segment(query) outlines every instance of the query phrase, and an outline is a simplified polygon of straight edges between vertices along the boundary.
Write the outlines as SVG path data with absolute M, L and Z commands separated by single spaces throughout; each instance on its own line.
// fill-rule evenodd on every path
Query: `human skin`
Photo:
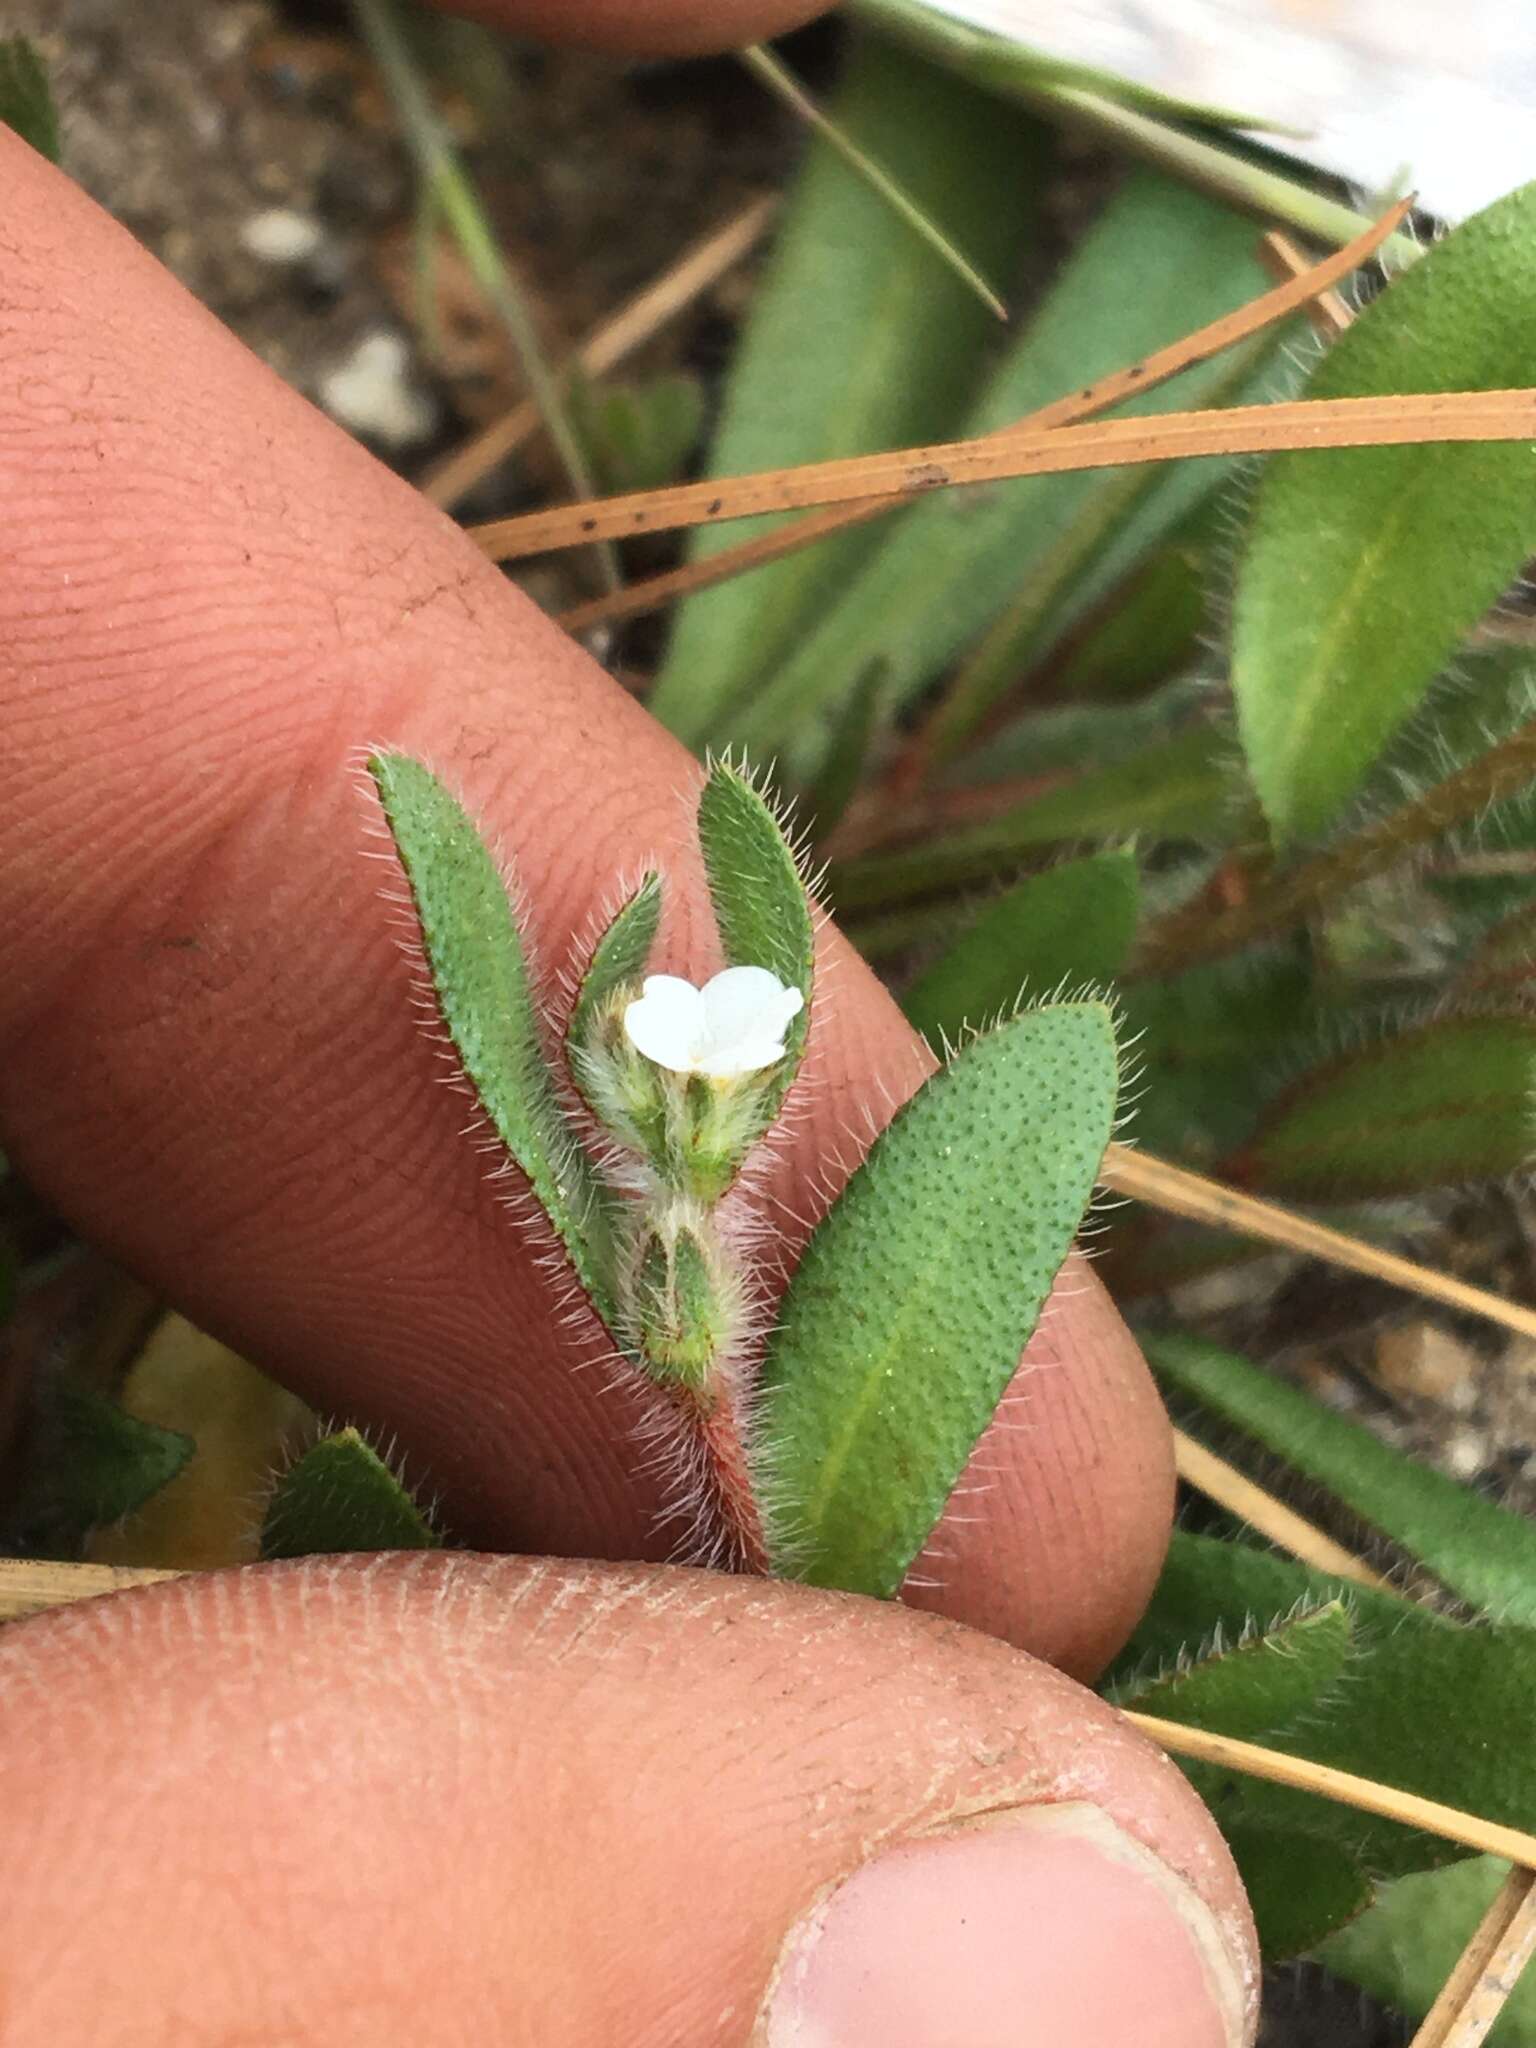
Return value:
M 367 745 L 402 746 L 447 774 L 519 870 L 539 956 L 563 965 L 619 872 L 658 857 L 674 885 L 659 965 L 699 978 L 713 963 L 688 809 L 698 767 L 434 512 L 270 376 L 59 175 L 0 133 L 0 493 L 0 697 L 10 770 L 0 824 L 0 1142 L 73 1221 L 318 1405 L 397 1431 L 466 1539 L 555 1558 L 662 1559 L 676 1538 L 634 1445 L 635 1402 L 602 1390 L 599 1338 L 555 1330 L 550 1299 L 414 1020 L 355 763 Z M 1241 1969 L 1247 1933 L 1230 1863 L 1183 1781 L 1096 1702 L 1021 1652 L 1091 1675 L 1125 1635 L 1161 1560 L 1172 1488 L 1167 1427 L 1136 1350 L 1091 1274 L 1074 1266 L 1024 1361 L 1005 1430 L 989 1436 L 908 1597 L 993 1638 L 864 1603 L 665 1570 L 445 1559 L 420 1569 L 311 1566 L 224 1576 L 10 1629 L 0 1690 L 0 1888 L 28 1905 L 0 1926 L 0 1976 L 17 2005 L 6 2043 L 60 2038 L 49 1961 L 67 1945 L 102 2041 L 153 2040 L 166 2008 L 186 2008 L 190 2040 L 232 2040 L 256 1992 L 292 2002 L 242 2038 L 390 2039 L 337 1954 L 387 1927 L 401 2037 L 456 2040 L 479 2021 L 514 2043 L 605 2040 L 602 1998 L 619 1998 L 639 2041 L 745 2041 L 790 1923 L 877 1849 L 961 1816 L 1039 1801 L 1095 1806 L 1158 1856 L 1179 1928 L 1210 1909 Z M 771 1190 L 791 1253 L 826 1195 L 819 1177 L 922 1079 L 928 1060 L 878 986 L 829 927 L 802 1099 Z M 1093 1853 L 1079 1949 L 1041 1953 L 1037 1974 L 1109 1986 L 1126 1857 Z M 1174 1974 L 1125 1986 L 1124 2020 L 1155 2013 L 1193 2048 L 1231 2036 L 1173 1939 Z M 133 1992 L 111 1959 L 149 1946 L 159 1964 Z M 700 1844 L 750 1843 L 739 1888 Z M 549 1905 L 507 1946 L 508 1914 L 537 1892 Z M 562 28 L 599 33 L 603 9 L 569 5 Z

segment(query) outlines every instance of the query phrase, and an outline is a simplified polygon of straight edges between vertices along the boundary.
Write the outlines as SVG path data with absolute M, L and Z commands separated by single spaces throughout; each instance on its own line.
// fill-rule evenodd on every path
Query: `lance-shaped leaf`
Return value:
M 1139 906 L 1139 880 L 1134 854 L 1124 849 L 1070 861 L 1019 883 L 981 911 L 948 950 L 923 973 L 904 998 L 903 1007 L 912 1026 L 933 1040 L 1012 1009 L 1024 988 L 1039 994 L 1068 983 L 1104 982 L 1120 971 L 1134 938 Z
M 1143 1342 L 1150 1362 L 1164 1381 L 1331 1493 L 1363 1520 L 1419 1559 L 1451 1590 L 1492 1617 L 1536 1628 L 1536 1524 L 1391 1448 L 1363 1426 L 1322 1406 L 1288 1383 L 1213 1345 L 1177 1333 L 1150 1333 Z
M 1278 455 L 1266 466 L 1238 575 L 1234 611 L 1233 678 L 1248 765 L 1277 838 L 1289 842 L 1327 827 L 1465 634 L 1520 570 L 1536 542 L 1536 471 L 1529 444 L 1429 445 Z M 1319 399 L 1528 386 L 1536 382 L 1536 185 L 1531 183 L 1473 217 L 1392 284 L 1335 343 L 1310 382 L 1308 396 Z
M 1229 1821 L 1222 1831 L 1241 1876 L 1253 1912 L 1262 1955 L 1268 1961 L 1281 1961 L 1301 1955 L 1349 1924 L 1370 1907 L 1378 1891 L 1375 1883 L 1348 1849 L 1335 1842 L 1302 1833 Z
M 761 1098 L 761 1128 L 768 1128 L 793 1082 L 803 1050 L 810 1019 L 814 964 L 814 929 L 808 893 L 793 853 L 771 809 L 742 772 L 723 761 L 713 764 L 700 796 L 697 825 L 713 912 L 727 965 L 766 967 L 787 987 L 799 989 L 805 1000 L 784 1035 L 787 1055 Z
M 1086 770 L 986 823 L 933 839 L 918 848 L 870 854 L 832 865 L 828 886 L 841 915 L 981 880 L 1014 867 L 1034 848 L 1064 841 L 1144 832 L 1151 836 L 1219 844 L 1230 838 L 1235 822 L 1226 801 L 1232 785 L 1229 742 L 1216 726 L 1201 722 L 1147 745 L 1140 755 Z
M 57 164 L 61 153 L 58 117 L 46 67 L 31 41 L 22 34 L 0 37 L 0 122 L 12 128 L 40 154 Z
M 1309 1708 L 1342 1674 L 1350 1653 L 1353 1629 L 1350 1611 L 1342 1600 L 1330 1600 L 1284 1617 L 1266 1628 L 1249 1630 L 1231 1644 L 1217 1638 L 1203 1653 L 1148 1681 L 1134 1681 L 1116 1688 L 1111 1697 L 1118 1706 L 1238 1737 L 1253 1739 L 1289 1724 Z
M 1342 1583 L 1263 1550 L 1176 1530 L 1161 1579 L 1116 1676 L 1123 1678 L 1154 1659 L 1176 1659 L 1185 1645 L 1206 1640 L 1214 1629 L 1241 1630 L 1252 1617 L 1287 1613 L 1298 1601 L 1340 1598 L 1354 1611 L 1355 1646 L 1345 1682 L 1293 1726 L 1267 1735 L 1267 1744 L 1527 1830 L 1536 1824 L 1536 1750 L 1510 1733 L 1528 1725 L 1536 1684 L 1536 1630 L 1501 1624 L 1462 1625 L 1384 1592 Z M 1189 1765 L 1187 1771 L 1223 1823 L 1318 1836 L 1338 1843 L 1370 1874 L 1383 1878 L 1433 1868 L 1463 1853 L 1441 1840 L 1318 1798 L 1210 1766 Z
M 1439 1019 L 1315 1068 L 1294 1082 L 1266 1107 L 1249 1142 L 1227 1163 L 1226 1174 L 1264 1190 L 1304 1199 L 1347 1200 L 1394 1196 L 1458 1182 L 1509 1175 L 1525 1166 L 1536 1146 L 1531 1104 L 1536 1071 L 1536 1017 L 1513 1013 Z
M 805 158 L 728 374 L 709 472 L 720 476 L 940 439 L 954 431 L 998 326 L 986 309 L 827 141 L 815 140 Z M 1048 136 L 1030 119 L 902 52 L 859 38 L 828 111 L 990 275 L 1004 276 L 1035 239 Z M 685 599 L 648 704 L 656 716 L 689 743 L 700 747 L 724 731 L 723 717 L 786 652 L 884 537 L 879 523 L 851 526 L 809 548 Z M 693 558 L 707 556 L 777 522 L 767 520 L 702 527 L 690 539 Z
M 813 1236 L 783 1300 L 765 1368 L 756 1432 L 776 1570 L 814 1584 L 892 1597 L 937 1519 L 1017 1365 L 1083 1215 L 1113 1126 L 1118 1058 L 1111 1014 L 1103 1003 L 1058 1004 L 1027 1013 L 971 1044 L 897 1114 Z
M 1384 1888 L 1372 1909 L 1326 1943 L 1318 1958 L 1329 1970 L 1352 1981 L 1382 2003 L 1417 2019 L 1426 2016 L 1507 1876 L 1510 1866 L 1492 1857 L 1479 1857 L 1445 1870 L 1406 1877 Z M 1487 2039 L 1490 2048 L 1536 2048 L 1536 1971 L 1528 1968 L 1510 1992 Z M 1480 2037 L 1467 2034 L 1468 2045 Z
M 407 1489 L 355 1428 L 347 1428 L 316 1443 L 282 1475 L 270 1499 L 260 1535 L 260 1554 L 264 1560 L 346 1552 L 433 1549 L 441 1542 Z
M 661 877 L 653 871 L 646 874 L 635 891 L 625 901 L 598 940 L 582 978 L 578 996 L 567 1027 L 567 1045 L 582 1045 L 595 1017 L 615 993 L 642 980 L 659 927 L 663 898 Z
M 444 1021 L 483 1110 L 537 1198 L 585 1290 L 606 1318 L 610 1308 L 610 1221 L 596 1177 L 559 1104 L 543 1048 L 531 983 L 515 913 L 495 863 L 463 808 L 424 766 L 402 755 L 382 754 L 369 764 L 415 902 L 426 959 Z

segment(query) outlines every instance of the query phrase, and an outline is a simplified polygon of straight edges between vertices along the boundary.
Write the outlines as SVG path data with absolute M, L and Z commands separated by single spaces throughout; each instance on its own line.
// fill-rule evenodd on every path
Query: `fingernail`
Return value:
M 1242 1966 L 1212 1911 L 1187 1883 L 1093 1806 L 1076 1803 L 991 1814 L 888 1850 L 844 1880 L 791 1932 L 755 2039 L 768 2048 L 1062 2048 L 1240 2048 L 1246 2037 Z

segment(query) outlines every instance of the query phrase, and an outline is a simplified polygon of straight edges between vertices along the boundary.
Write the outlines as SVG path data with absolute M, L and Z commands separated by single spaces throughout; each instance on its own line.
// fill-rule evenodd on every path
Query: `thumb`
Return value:
M 160 2048 L 173 2013 L 177 2040 L 348 2044 L 499 2042 L 507 2048 L 746 2048 L 1060 2048 L 1240 2048 L 1252 2019 L 1252 1934 L 1225 1849 L 1181 1775 L 1099 1701 L 1026 1655 L 957 1625 L 860 1600 L 682 1570 L 459 1556 L 253 1567 L 90 1603 L 9 1629 L 0 1643 L 0 1868 L 12 1873 L 0 1942 L 9 2048 L 73 2041 Z

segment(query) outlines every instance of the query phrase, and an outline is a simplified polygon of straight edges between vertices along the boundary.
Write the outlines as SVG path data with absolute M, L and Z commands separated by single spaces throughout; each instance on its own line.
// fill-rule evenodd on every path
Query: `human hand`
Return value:
M 1172 1492 L 1167 1427 L 1134 1347 L 1091 1276 L 1074 1267 L 1022 1369 L 1022 1428 L 988 1434 L 972 1470 L 988 1482 L 942 1521 L 910 1599 L 951 1619 L 667 1568 L 446 1557 L 251 1569 L 103 1602 L 7 1631 L 0 1864 L 16 1872 L 0 1946 L 12 2041 L 278 2040 L 746 2041 L 791 1927 L 855 1870 L 801 1986 L 822 2014 L 772 2041 L 1074 2040 L 1204 2048 L 1240 2038 L 1249 1933 L 1225 1851 L 1177 1773 L 1088 1695 L 1006 1643 L 1088 1676 L 1123 1638 L 1157 1571 Z M 0 133 L 0 474 L 10 519 L 0 571 L 0 682 L 11 772 L 0 828 L 0 1115 L 7 1150 L 81 1227 L 320 1406 L 399 1431 L 464 1535 L 494 1548 L 619 1560 L 664 1556 L 671 1538 L 623 1401 L 580 1370 L 602 1347 L 561 1331 L 413 1021 L 350 766 L 362 745 L 396 745 L 445 771 L 516 860 L 541 957 L 557 966 L 618 871 L 658 854 L 676 879 L 664 965 L 697 968 L 708 923 L 685 798 L 697 768 L 441 518 L 263 370 L 68 183 Z M 800 1242 L 826 1152 L 918 1085 L 927 1059 L 866 970 L 829 931 L 800 1123 L 777 1171 L 787 1240 Z M 569 3 L 561 27 L 601 26 L 602 6 Z M 675 31 L 690 9 L 654 0 L 647 17 Z

